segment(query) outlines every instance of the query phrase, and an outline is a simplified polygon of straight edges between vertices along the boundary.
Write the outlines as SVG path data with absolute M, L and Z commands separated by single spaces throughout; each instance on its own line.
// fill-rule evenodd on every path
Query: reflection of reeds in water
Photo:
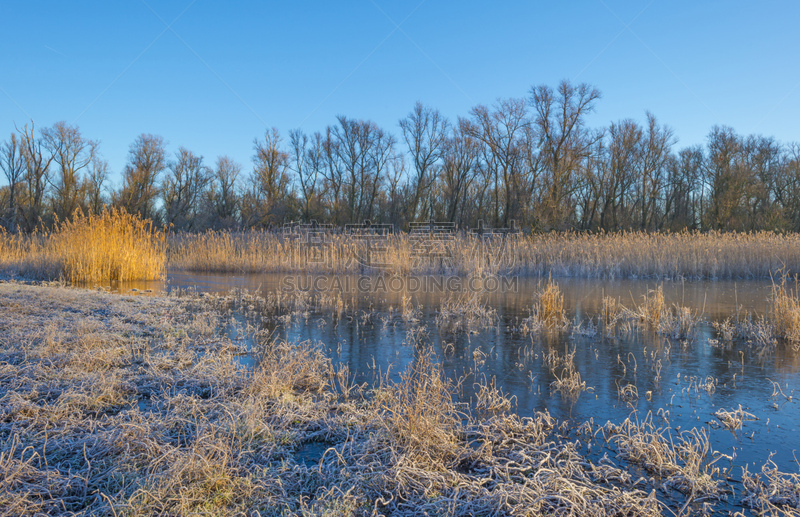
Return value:
M 152 223 L 121 211 L 107 210 L 99 215 L 84 215 L 77 211 L 72 220 L 57 224 L 56 229 L 49 233 L 29 235 L 9 235 L 0 228 L 0 267 L 8 273 L 36 279 L 47 279 L 62 278 L 68 282 L 79 283 L 159 279 L 163 276 L 166 264 L 165 237 L 164 233 L 153 228 Z
M 800 234 L 691 232 L 671 233 L 624 232 L 620 233 L 556 233 L 510 236 L 504 246 L 497 248 L 504 256 L 495 258 L 489 267 L 479 239 L 463 234 L 448 242 L 448 251 L 445 259 L 429 260 L 419 254 L 419 247 L 408 234 L 393 235 L 380 250 L 370 249 L 367 258 L 364 241 L 341 234 L 327 234 L 311 242 L 302 236 L 291 238 L 277 233 L 249 231 L 245 232 L 209 232 L 197 235 L 179 234 L 170 238 L 170 267 L 196 271 L 267 272 L 308 271 L 342 273 L 368 270 L 367 262 L 400 274 L 451 273 L 465 275 L 507 275 L 630 278 L 768 278 L 781 267 L 795 273 L 800 271 Z

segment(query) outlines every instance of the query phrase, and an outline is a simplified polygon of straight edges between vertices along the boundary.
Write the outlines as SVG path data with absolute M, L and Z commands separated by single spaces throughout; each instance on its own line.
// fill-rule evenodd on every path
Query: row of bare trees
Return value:
M 0 190 L 0 219 L 7 230 L 27 232 L 69 218 L 74 211 L 99 212 L 106 205 L 118 206 L 176 229 L 190 231 L 225 228 L 274 227 L 291 220 L 328 222 L 339 225 L 367 220 L 407 227 L 409 222 L 433 219 L 470 227 L 480 224 L 506 228 L 514 219 L 519 225 L 536 229 L 620 230 L 699 229 L 745 230 L 772 229 L 800 231 L 800 144 L 784 145 L 770 137 L 740 135 L 728 127 L 713 127 L 705 144 L 677 150 L 673 131 L 648 112 L 644 124 L 626 118 L 602 128 L 590 128 L 586 121 L 601 96 L 593 86 L 563 82 L 555 88 L 545 85 L 532 87 L 527 98 L 501 99 L 491 106 L 477 105 L 467 116 L 448 121 L 437 109 L 418 103 L 400 123 L 397 137 L 372 122 L 340 116 L 324 130 L 310 134 L 294 129 L 285 138 L 273 127 L 255 142 L 250 171 L 226 155 L 209 165 L 202 156 L 182 147 L 170 157 L 161 137 L 143 133 L 131 146 L 119 189 L 109 187 L 109 166 L 99 155 L 97 142 L 84 138 L 77 127 L 61 122 L 39 131 L 32 123 L 16 129 L 0 147 L 0 166 L 7 182 Z

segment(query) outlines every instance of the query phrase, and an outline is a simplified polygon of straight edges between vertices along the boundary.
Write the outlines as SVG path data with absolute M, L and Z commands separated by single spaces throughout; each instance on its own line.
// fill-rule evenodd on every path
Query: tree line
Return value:
M 775 230 L 800 231 L 800 143 L 783 144 L 771 137 L 739 134 L 730 127 L 714 126 L 704 144 L 677 149 L 673 130 L 648 112 L 644 124 L 628 118 L 594 129 L 586 121 L 602 94 L 593 86 L 562 81 L 557 87 L 535 85 L 524 98 L 500 99 L 491 106 L 477 105 L 467 115 L 450 121 L 435 108 L 417 103 L 393 133 L 370 121 L 340 116 L 323 130 L 309 134 L 297 129 L 283 135 L 273 127 L 254 140 L 252 163 L 247 167 L 224 155 L 212 162 L 183 146 L 170 156 L 160 135 L 141 134 L 131 145 L 119 188 L 109 185 L 109 165 L 100 155 L 97 142 L 84 138 L 78 127 L 61 122 L 39 130 L 32 122 L 17 128 L 0 145 L 0 162 L 7 184 L 0 189 L 0 223 L 9 232 L 30 232 L 70 218 L 77 211 L 99 213 L 106 206 L 118 207 L 178 230 L 274 228 L 288 221 L 315 221 L 341 225 L 368 220 L 407 228 L 410 222 L 433 220 L 452 222 L 463 228 L 485 225 L 507 228 L 512 222 L 535 231 L 560 230 Z

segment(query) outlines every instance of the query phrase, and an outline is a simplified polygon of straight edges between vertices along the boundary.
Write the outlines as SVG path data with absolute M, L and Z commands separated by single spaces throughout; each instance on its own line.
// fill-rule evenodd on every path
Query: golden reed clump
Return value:
M 148 280 L 163 278 L 166 265 L 166 240 L 164 232 L 155 229 L 152 222 L 127 213 L 123 210 L 108 209 L 97 215 L 85 215 L 77 210 L 71 221 L 57 222 L 53 231 L 28 235 L 12 235 L 0 230 L 0 270 L 5 273 L 36 279 L 52 279 L 59 278 L 72 283 L 87 283 L 111 281 Z

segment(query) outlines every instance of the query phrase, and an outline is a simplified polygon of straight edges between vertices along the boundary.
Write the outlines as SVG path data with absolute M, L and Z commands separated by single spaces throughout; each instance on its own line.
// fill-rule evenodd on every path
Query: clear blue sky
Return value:
M 476 104 L 490 104 L 499 97 L 523 97 L 534 84 L 556 85 L 561 79 L 591 83 L 604 94 L 590 123 L 597 126 L 628 117 L 642 120 L 647 109 L 675 130 L 680 146 L 702 143 L 713 124 L 728 124 L 741 133 L 770 134 L 785 142 L 800 140 L 800 29 L 800 1 L 646 1 L 594 0 L 567 2 L 512 2 L 508 3 L 424 1 L 284 2 L 139 1 L 0 1 L 0 139 L 32 117 L 40 128 L 60 120 L 79 125 L 85 137 L 101 140 L 101 152 L 110 163 L 116 186 L 131 143 L 143 131 L 164 136 L 171 154 L 181 145 L 203 155 L 209 165 L 226 153 L 250 168 L 253 139 L 274 125 L 284 134 L 297 126 L 310 133 L 334 122 L 336 114 L 371 119 L 398 135 L 397 123 L 418 100 L 438 108 L 450 118 L 465 114 Z

